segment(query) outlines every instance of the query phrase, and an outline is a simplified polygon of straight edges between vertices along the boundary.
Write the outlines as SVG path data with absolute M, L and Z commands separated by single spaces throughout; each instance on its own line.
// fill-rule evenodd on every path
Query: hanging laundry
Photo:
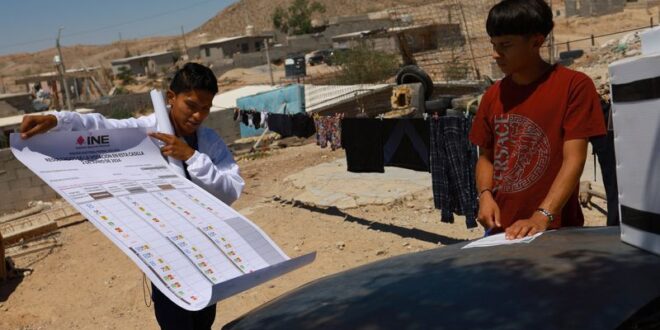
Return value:
M 245 111 L 241 111 L 240 114 L 241 123 L 245 125 L 245 126 L 249 126 L 249 122 L 248 113 Z
M 383 119 L 383 139 L 384 165 L 389 166 L 405 168 L 412 170 L 430 172 L 430 158 L 429 154 L 430 140 L 429 123 L 423 119 Z
M 471 127 L 472 117 L 465 117 L 462 113 L 458 115 L 449 114 L 445 116 L 435 117 L 430 120 L 431 166 L 433 197 L 435 208 L 441 210 L 441 222 L 454 223 L 454 213 L 465 216 L 467 228 L 477 227 L 476 219 L 478 208 L 475 174 L 476 161 L 478 157 L 476 147 L 469 142 L 468 135 Z
M 254 128 L 259 129 L 261 128 L 261 113 L 256 111 L 252 113 L 252 123 L 254 127 Z
M 330 146 L 333 151 L 342 147 L 341 142 L 341 115 L 336 115 L 334 116 L 316 116 L 314 120 L 316 131 L 317 144 L 322 148 L 326 148 L 329 141 Z
M 303 138 L 307 138 L 315 134 L 315 129 L 313 120 L 307 115 L 302 113 L 298 113 L 293 115 L 283 114 L 278 114 L 270 113 L 267 119 L 267 123 L 270 130 L 279 134 L 283 137 L 295 136 Z
M 384 173 L 384 160 L 382 142 L 382 133 L 383 121 L 379 119 L 346 118 L 341 120 L 341 144 L 345 150 L 347 163 L 348 171 L 357 173 L 372 172 Z
M 261 112 L 261 119 L 260 126 L 264 128 L 268 127 L 267 126 L 267 120 L 268 112 L 267 112 L 263 111 L 265 112 Z
M 311 117 L 305 113 L 297 113 L 292 116 L 292 135 L 303 138 L 308 138 L 314 135 L 316 132 L 313 121 Z

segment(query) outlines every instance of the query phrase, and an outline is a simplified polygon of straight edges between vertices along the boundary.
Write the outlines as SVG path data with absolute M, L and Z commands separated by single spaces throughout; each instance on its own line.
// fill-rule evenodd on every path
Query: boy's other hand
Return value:
M 511 226 L 506 229 L 505 234 L 506 239 L 518 239 L 523 238 L 527 236 L 532 236 L 538 233 L 546 230 L 548 226 L 548 219 L 544 216 L 540 214 L 536 213 L 530 218 L 528 219 L 519 220 L 515 222 Z
M 148 135 L 159 140 L 166 144 L 161 148 L 162 155 L 170 157 L 183 161 L 186 161 L 194 155 L 195 151 L 194 149 L 190 147 L 187 143 L 173 135 L 157 132 L 152 132 Z
M 57 118 L 53 115 L 28 115 L 24 116 L 20 127 L 21 139 L 27 139 L 35 135 L 44 133 L 57 126 Z
M 484 192 L 480 198 L 479 203 L 479 211 L 477 219 L 480 224 L 487 230 L 497 227 L 501 227 L 500 216 L 500 211 L 499 207 L 493 198 L 490 192 Z

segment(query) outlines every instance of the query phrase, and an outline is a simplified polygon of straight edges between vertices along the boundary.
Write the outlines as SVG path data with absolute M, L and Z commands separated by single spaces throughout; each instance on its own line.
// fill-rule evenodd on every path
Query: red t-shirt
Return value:
M 482 99 L 470 133 L 470 141 L 481 147 L 494 150 L 493 190 L 495 199 L 501 211 L 501 222 L 504 229 L 512 225 L 515 221 L 530 218 L 546 197 L 562 165 L 564 141 L 575 139 L 584 139 L 606 133 L 599 96 L 591 79 L 583 73 L 571 70 L 559 65 L 555 66 L 535 82 L 524 86 L 516 85 L 509 76 L 498 82 L 489 89 Z M 573 226 L 583 226 L 584 218 L 578 200 L 578 183 L 560 214 L 555 215 L 555 220 L 549 228 Z

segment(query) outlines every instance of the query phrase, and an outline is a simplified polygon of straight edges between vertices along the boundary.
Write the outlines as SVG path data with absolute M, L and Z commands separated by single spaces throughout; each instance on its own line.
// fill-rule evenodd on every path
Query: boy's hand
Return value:
M 527 236 L 532 236 L 547 229 L 549 224 L 547 218 L 543 215 L 539 213 L 535 212 L 531 218 L 527 219 L 519 220 L 515 222 L 511 226 L 506 229 L 505 234 L 506 239 L 516 239 L 523 238 Z
M 183 161 L 186 161 L 194 155 L 195 150 L 192 148 L 185 142 L 173 135 L 157 132 L 152 132 L 148 135 L 159 140 L 166 144 L 161 148 L 162 155 L 170 157 Z
M 21 139 L 27 139 L 35 135 L 44 133 L 57 126 L 57 118 L 53 115 L 28 115 L 24 116 L 20 127 Z
M 491 229 L 495 227 L 501 227 L 500 216 L 500 211 L 499 207 L 493 198 L 490 192 L 484 192 L 480 198 L 479 203 L 479 211 L 477 219 L 480 224 L 485 227 L 486 230 Z

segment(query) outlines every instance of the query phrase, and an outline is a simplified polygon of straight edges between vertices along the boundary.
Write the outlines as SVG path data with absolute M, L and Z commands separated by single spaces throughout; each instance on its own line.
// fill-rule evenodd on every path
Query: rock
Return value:
M 407 247 L 411 244 L 409 242 L 405 242 L 401 244 L 403 245 L 401 246 Z
M 341 250 L 345 250 L 344 249 L 346 246 L 345 242 L 341 241 L 337 242 L 336 245 L 337 249 Z
M 637 49 L 633 49 L 631 50 L 627 50 L 624 54 L 624 56 L 629 57 L 637 56 L 637 55 L 641 54 L 641 51 Z
M 272 289 L 276 287 L 274 284 L 272 284 L 267 287 L 271 289 Z
M 301 250 L 299 246 L 296 245 L 294 248 L 295 251 L 300 251 Z
M 412 209 L 413 207 L 414 209 L 415 205 L 411 203 L 406 204 L 407 207 Z
M 376 256 L 381 256 L 387 254 L 387 251 L 383 250 L 380 250 L 376 252 Z

